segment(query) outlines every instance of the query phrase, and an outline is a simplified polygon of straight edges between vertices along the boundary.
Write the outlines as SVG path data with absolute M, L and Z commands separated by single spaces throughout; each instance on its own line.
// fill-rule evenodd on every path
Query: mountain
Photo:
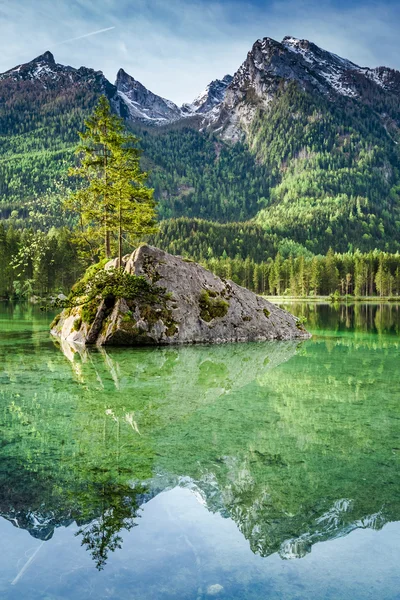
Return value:
M 281 42 L 265 38 L 256 42 L 228 87 L 223 101 L 206 125 L 222 139 L 232 142 L 242 139 L 260 164 L 265 165 L 271 177 L 267 201 L 256 216 L 256 221 L 269 232 L 296 240 L 314 252 L 326 252 L 330 245 L 342 252 L 356 247 L 367 249 L 376 247 L 398 249 L 400 222 L 400 180 L 399 169 L 400 113 L 397 93 L 400 73 L 383 67 L 376 69 L 363 68 L 322 49 L 307 41 L 287 37 Z
M 113 96 L 116 91 L 104 76 L 101 71 L 96 71 L 92 69 L 84 67 L 78 69 L 68 66 L 57 64 L 52 53 L 48 51 L 29 62 L 25 64 L 20 65 L 0 75 L 0 81 L 19 82 L 28 82 L 41 85 L 45 89 L 53 89 L 68 88 L 75 85 L 91 83 L 100 87 L 105 94 Z
M 106 94 L 114 109 L 141 138 L 144 167 L 151 172 L 150 183 L 154 187 L 161 219 L 184 217 L 221 223 L 251 222 L 254 231 L 261 231 L 254 239 L 254 256 L 262 254 L 265 236 L 270 240 L 291 239 L 300 250 L 324 254 L 330 246 L 341 252 L 357 248 L 366 251 L 375 247 L 390 251 L 400 250 L 400 107 L 398 101 L 400 90 L 400 72 L 386 67 L 368 68 L 324 50 L 309 41 L 288 37 L 279 42 L 267 37 L 256 41 L 235 75 L 212 81 L 193 102 L 180 107 L 148 90 L 145 86 L 120 68 L 114 86 L 98 71 L 82 67 L 78 69 L 57 64 L 50 52 L 0 75 L 0 213 L 5 219 L 11 216 L 16 226 L 43 223 L 43 214 L 57 213 L 57 204 L 39 208 L 42 198 L 59 193 L 55 184 L 71 164 L 77 138 L 76 133 L 102 93 Z M 207 235 L 201 247 L 192 248 L 196 259 L 218 246 L 228 254 L 232 251 L 223 240 L 206 242 Z M 175 252 L 187 249 L 187 241 L 176 240 Z M 221 230 L 210 224 L 209 236 Z
M 75 68 L 56 63 L 53 54 L 48 51 L 27 63 L 22 64 L 0 75 L 1 88 L 8 92 L 7 103 L 11 103 L 13 97 L 20 97 L 24 92 L 36 96 L 46 93 L 46 101 L 51 97 L 58 96 L 62 93 L 71 95 L 79 89 L 87 90 L 90 86 L 93 91 L 107 96 L 117 112 L 123 116 L 127 116 L 127 112 L 117 94 L 117 88 L 108 81 L 102 72 L 86 67 Z
M 225 75 L 222 80 L 217 79 L 212 81 L 195 99 L 191 104 L 184 104 L 182 108 L 183 112 L 188 111 L 189 113 L 206 114 L 213 110 L 216 107 L 223 101 L 228 87 L 234 78 L 230 75 Z
M 0 215 L 4 220 L 10 218 L 17 227 L 30 226 L 36 229 L 60 223 L 60 206 L 57 198 L 70 183 L 66 176 L 68 166 L 72 164 L 79 131 L 101 94 L 105 93 L 115 109 L 140 136 L 145 153 L 144 164 L 152 173 L 150 182 L 156 189 L 156 195 L 160 202 L 159 212 L 162 218 L 181 216 L 201 217 L 227 222 L 245 220 L 255 215 L 259 197 L 267 193 L 267 180 L 265 170 L 246 149 L 238 145 L 233 149 L 201 133 L 192 126 L 198 109 L 204 118 L 208 106 L 214 106 L 217 99 L 222 98 L 230 76 L 211 83 L 202 100 L 182 109 L 150 91 L 123 70 L 118 71 L 116 85 L 112 85 L 101 72 L 82 67 L 78 69 L 57 64 L 52 54 L 47 52 L 29 63 L 14 68 L 0 76 L 0 139 L 1 147 L 0 174 Z M 181 122 L 182 132 L 171 131 L 165 128 Z
M 124 116 L 127 114 L 125 105 L 121 103 L 116 88 L 105 77 L 102 72 L 84 67 L 78 69 L 57 64 L 51 52 L 46 52 L 30 62 L 16 67 L 0 75 L 0 146 L 1 150 L 0 171 L 0 216 L 7 219 L 14 210 L 24 221 L 32 209 L 31 202 L 35 203 L 38 198 L 56 190 L 62 173 L 65 173 L 73 158 L 77 140 L 77 131 L 82 129 L 83 122 L 93 109 L 101 94 L 106 94 L 116 112 Z
M 172 102 L 154 94 L 122 69 L 119 69 L 115 85 L 118 91 L 118 95 L 128 108 L 129 114 L 129 120 L 135 121 L 135 120 L 151 122 L 154 124 L 163 124 L 176 121 L 182 117 L 182 111 Z
M 232 76 L 227 75 L 221 80 L 213 80 L 197 98 L 191 103 L 179 107 L 171 101 L 156 95 L 122 69 L 120 69 L 117 75 L 116 84 L 118 94 L 127 107 L 129 112 L 129 120 L 134 122 L 138 121 L 154 125 L 163 125 L 171 123 L 197 115 L 206 115 L 212 111 L 215 107 L 221 103 L 224 98 L 227 87 L 232 80 Z
M 364 104 L 378 104 L 383 101 L 389 105 L 394 104 L 394 98 L 400 91 L 400 72 L 383 67 L 375 69 L 363 68 L 350 61 L 320 48 L 311 42 L 287 36 L 280 43 L 268 37 L 256 41 L 244 62 L 235 74 L 218 109 L 218 117 L 212 121 L 225 138 L 235 139 L 247 131 L 255 116 L 256 110 L 267 110 L 274 100 L 280 88 L 293 82 L 304 92 L 327 98 L 333 102 L 340 96 L 353 99 Z M 392 107 L 388 114 L 395 112 L 396 127 L 400 124 L 399 113 Z

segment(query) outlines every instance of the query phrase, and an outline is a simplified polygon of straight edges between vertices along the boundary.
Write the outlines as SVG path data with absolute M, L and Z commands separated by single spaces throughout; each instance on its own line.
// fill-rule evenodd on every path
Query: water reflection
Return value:
M 337 303 L 323 303 L 291 302 L 287 301 L 279 305 L 283 308 L 290 311 L 297 316 L 304 316 L 307 320 L 307 328 L 317 331 L 327 330 L 336 332 L 347 331 L 354 333 L 400 334 L 400 303 L 394 303 Z
M 342 536 L 357 528 L 381 529 L 386 522 L 399 520 L 400 498 L 399 487 L 398 337 L 382 333 L 396 331 L 399 316 L 396 307 L 388 307 L 381 335 L 368 333 L 369 325 L 375 332 L 378 311 L 368 306 L 365 312 L 336 308 L 336 319 L 315 307 L 306 310 L 312 326 L 331 333 L 300 344 L 294 342 L 134 350 L 90 351 L 64 343 L 56 348 L 38 322 L 23 332 L 15 320 L 0 351 L 3 368 L 0 378 L 0 424 L 2 432 L 0 462 L 0 513 L 4 518 L 42 540 L 50 540 L 55 529 L 77 522 L 80 542 L 90 553 L 98 570 L 105 567 L 110 554 L 122 546 L 122 533 L 140 524 L 140 508 L 162 491 L 178 486 L 190 489 L 209 511 L 233 520 L 254 552 L 264 557 L 277 552 L 283 559 L 300 558 L 310 552 L 314 543 Z M 336 334 L 346 331 L 348 321 L 363 337 Z M 13 352 L 8 347 L 15 332 Z

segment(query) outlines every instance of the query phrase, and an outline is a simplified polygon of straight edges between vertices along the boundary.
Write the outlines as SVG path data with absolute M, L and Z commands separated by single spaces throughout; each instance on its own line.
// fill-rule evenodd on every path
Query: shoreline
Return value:
M 336 304 L 364 304 L 368 303 L 375 304 L 400 304 L 400 296 L 396 297 L 378 297 L 374 296 L 358 297 L 340 297 L 333 299 L 329 296 L 308 296 L 304 297 L 290 296 L 280 296 L 260 295 L 271 303 L 295 303 Z

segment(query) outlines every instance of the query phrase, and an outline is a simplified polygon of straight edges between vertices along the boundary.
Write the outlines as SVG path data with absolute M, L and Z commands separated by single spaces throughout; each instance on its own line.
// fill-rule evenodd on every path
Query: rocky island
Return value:
M 305 339 L 311 337 L 297 318 L 250 291 L 229 280 L 221 279 L 198 264 L 182 257 L 174 256 L 154 247 L 144 245 L 122 259 L 122 266 L 118 267 L 118 259 L 89 268 L 82 280 L 74 286 L 65 309 L 53 320 L 51 333 L 66 341 L 87 345 L 103 345 L 126 346 L 240 342 L 275 340 Z

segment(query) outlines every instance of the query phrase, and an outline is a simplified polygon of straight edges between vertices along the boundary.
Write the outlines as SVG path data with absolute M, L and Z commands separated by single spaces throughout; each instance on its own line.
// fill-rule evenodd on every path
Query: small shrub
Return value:
M 157 311 L 157 309 L 153 306 L 149 304 L 146 304 L 142 306 L 140 310 L 140 314 L 141 318 L 151 325 L 153 325 L 159 320 L 161 315 L 160 314 L 161 311 Z
M 338 290 L 334 291 L 336 292 L 330 294 L 329 298 L 332 303 L 337 302 L 339 302 L 343 300 L 343 298 Z

